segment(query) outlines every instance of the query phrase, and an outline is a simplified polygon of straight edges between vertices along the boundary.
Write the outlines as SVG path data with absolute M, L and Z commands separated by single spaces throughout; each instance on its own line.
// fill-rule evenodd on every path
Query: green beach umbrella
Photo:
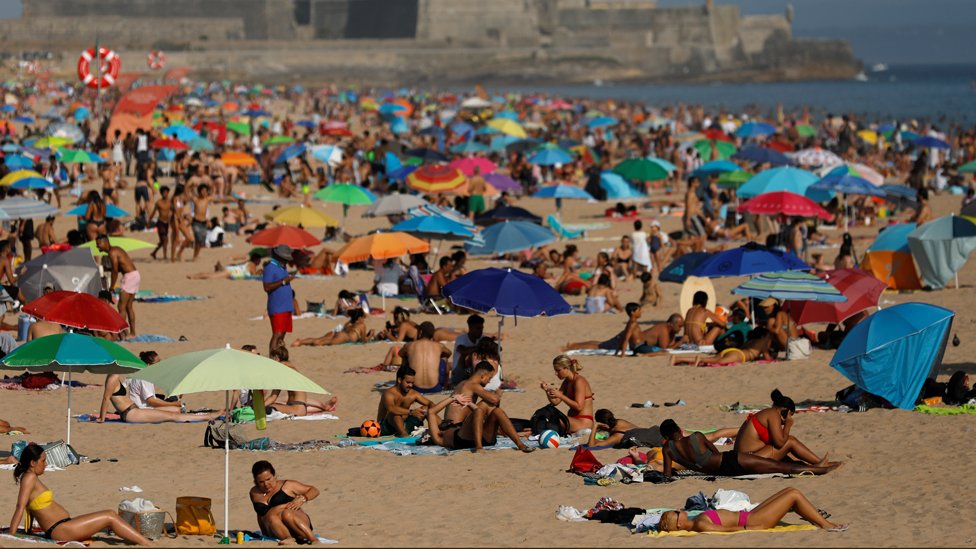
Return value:
M 801 137 L 807 138 L 816 136 L 816 129 L 812 126 L 808 124 L 799 124 L 796 126 L 797 134 Z
M 234 132 L 240 135 L 250 135 L 251 133 L 249 124 L 242 122 L 237 121 L 226 123 L 226 129 Z
M 263 145 L 266 146 L 282 144 L 289 144 L 295 142 L 294 138 L 288 136 L 280 135 L 276 135 L 263 142 Z
M 111 246 L 116 246 L 127 252 L 143 249 L 148 249 L 155 248 L 155 245 L 138 239 L 123 237 L 109 237 L 109 242 Z M 97 249 L 95 240 L 83 244 L 78 247 L 91 249 L 94 256 L 106 255 Z
M 662 180 L 667 179 L 669 175 L 667 170 L 658 163 L 644 158 L 630 158 L 623 161 L 614 167 L 612 171 L 627 180 L 644 182 Z
M 958 171 L 962 173 L 976 173 L 976 159 L 963 165 L 959 167 Z
M 214 144 L 209 140 L 200 136 L 189 141 L 188 145 L 192 150 L 197 151 L 205 151 L 209 152 L 215 150 Z
M 315 193 L 312 197 L 327 202 L 339 203 L 343 205 L 343 220 L 347 216 L 348 208 L 354 205 L 367 205 L 371 204 L 375 201 L 375 197 L 371 195 L 360 186 L 351 184 L 331 184 Z
M 295 370 L 281 363 L 252 353 L 231 349 L 228 344 L 228 348 L 197 351 L 174 356 L 147 367 L 130 377 L 147 381 L 161 388 L 167 395 L 196 393 L 212 391 L 225 391 L 226 405 L 229 409 L 230 392 L 242 389 L 256 390 L 277 389 L 288 391 L 301 391 L 324 394 L 330 393 Z M 228 536 L 229 526 L 229 435 L 225 441 L 224 538 Z M 225 418 L 230 416 L 228 409 Z
M 695 142 L 693 146 L 699 153 L 703 161 L 707 162 L 713 160 L 727 159 L 738 150 L 734 144 L 720 140 L 711 140 L 705 139 Z M 712 158 L 713 146 L 717 153 L 717 158 Z
M 98 156 L 83 150 L 75 150 L 63 148 L 59 148 L 59 152 L 61 161 L 66 164 L 77 163 L 85 164 L 98 163 L 102 160 Z
M 100 338 L 70 332 L 41 337 L 28 342 L 15 349 L 0 360 L 0 370 L 26 370 L 34 372 L 54 371 L 67 373 L 67 430 L 66 443 L 71 444 L 71 378 L 73 373 L 116 374 L 123 374 L 140 370 L 146 366 L 137 356 L 116 343 Z
M 739 171 L 727 172 L 720 175 L 718 179 L 717 183 L 720 188 L 737 189 L 754 176 L 753 174 L 741 170 Z

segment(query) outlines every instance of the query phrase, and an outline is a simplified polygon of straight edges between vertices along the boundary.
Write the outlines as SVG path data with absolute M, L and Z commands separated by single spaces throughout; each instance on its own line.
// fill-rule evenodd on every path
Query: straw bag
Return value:
M 215 521 L 211 509 L 211 498 L 186 496 L 176 498 L 176 519 L 175 523 L 177 534 L 184 535 L 213 535 L 216 531 Z

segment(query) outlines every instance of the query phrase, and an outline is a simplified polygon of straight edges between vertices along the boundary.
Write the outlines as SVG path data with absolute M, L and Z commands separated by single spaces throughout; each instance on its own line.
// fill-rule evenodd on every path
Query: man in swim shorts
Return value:
M 416 372 L 409 366 L 403 365 L 397 370 L 396 379 L 396 385 L 387 389 L 382 393 L 377 414 L 377 420 L 381 426 L 381 436 L 394 435 L 402 437 L 407 436 L 415 429 L 423 424 L 427 408 L 433 406 L 433 402 L 414 390 L 414 385 Z M 410 409 L 414 404 L 419 404 L 420 408 Z
M 198 195 L 193 201 L 194 210 L 192 222 L 191 226 L 194 237 L 194 252 L 193 259 L 196 260 L 202 248 L 206 246 L 207 236 L 209 230 L 207 214 L 209 205 L 211 200 L 209 185 L 204 183 L 199 185 L 197 189 Z
M 682 315 L 675 313 L 668 318 L 667 322 L 659 323 L 648 329 L 643 332 L 645 344 L 660 350 L 676 348 L 677 344 L 676 336 L 682 330 L 684 323 Z
M 474 218 L 475 216 L 484 212 L 486 207 L 485 202 L 484 195 L 487 189 L 486 181 L 481 174 L 480 167 L 475 166 L 472 177 L 468 181 L 468 193 L 469 191 L 468 203 L 469 217 Z
M 135 297 L 139 290 L 141 279 L 140 273 L 136 269 L 129 255 L 118 246 L 111 246 L 109 238 L 106 234 L 100 234 L 96 239 L 96 245 L 99 250 L 108 254 L 112 268 L 109 290 L 115 287 L 121 272 L 120 291 L 120 297 L 118 303 L 118 311 L 129 324 L 129 337 L 136 336 L 134 305 Z
M 269 355 L 271 350 L 284 345 L 285 334 L 292 332 L 292 317 L 294 310 L 294 293 L 289 283 L 296 277 L 288 273 L 285 266 L 292 258 L 292 249 L 286 245 L 278 245 L 272 249 L 271 259 L 265 267 L 262 278 L 264 290 L 268 294 L 267 309 L 272 328 L 272 335 L 269 345 Z
M 416 373 L 416 381 L 415 388 L 418 392 L 426 394 L 440 392 L 449 383 L 449 375 L 447 360 L 453 352 L 440 342 L 433 341 L 435 327 L 431 322 L 425 321 L 418 326 L 418 335 L 416 340 L 407 344 L 400 350 L 399 354 Z

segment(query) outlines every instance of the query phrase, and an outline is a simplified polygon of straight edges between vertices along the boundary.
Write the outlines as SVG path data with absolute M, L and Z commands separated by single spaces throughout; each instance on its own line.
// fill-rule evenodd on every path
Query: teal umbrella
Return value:
M 0 359 L 0 369 L 7 370 L 42 372 L 46 371 L 67 372 L 68 376 L 67 407 L 67 432 L 66 443 L 71 444 L 71 378 L 73 373 L 124 374 L 139 370 L 147 366 L 140 359 L 128 350 L 113 342 L 103 339 L 70 332 L 46 336 L 27 342 Z

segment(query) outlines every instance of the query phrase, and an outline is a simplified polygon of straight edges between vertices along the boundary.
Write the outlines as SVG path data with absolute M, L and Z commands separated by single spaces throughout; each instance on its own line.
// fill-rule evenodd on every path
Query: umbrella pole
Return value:
M 67 396 L 67 437 L 66 444 L 70 446 L 71 442 L 71 389 L 72 369 L 69 365 L 68 373 Z
M 502 361 L 502 349 L 501 342 L 502 332 L 504 321 L 504 317 L 500 316 L 498 324 L 498 331 L 497 336 L 499 356 L 499 363 L 503 362 Z
M 230 425 L 228 420 L 230 416 L 230 411 L 229 407 L 230 399 L 230 392 L 225 390 L 225 476 L 224 499 L 224 538 L 229 540 L 229 453 Z

